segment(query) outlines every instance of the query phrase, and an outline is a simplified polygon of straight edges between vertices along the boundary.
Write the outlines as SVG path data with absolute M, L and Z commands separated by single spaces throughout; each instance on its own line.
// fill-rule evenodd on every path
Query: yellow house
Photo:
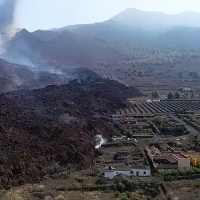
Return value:
M 188 153 L 184 156 L 188 156 L 186 157 L 190 158 L 190 161 L 193 166 L 197 166 L 198 163 L 200 163 L 200 153 L 194 152 L 186 152 Z

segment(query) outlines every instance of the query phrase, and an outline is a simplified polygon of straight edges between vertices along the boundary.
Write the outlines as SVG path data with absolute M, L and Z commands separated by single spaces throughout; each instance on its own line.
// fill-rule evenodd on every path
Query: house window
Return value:
M 133 171 L 131 171 L 131 174 L 133 174 Z
M 146 171 L 144 171 L 143 174 L 146 174 Z

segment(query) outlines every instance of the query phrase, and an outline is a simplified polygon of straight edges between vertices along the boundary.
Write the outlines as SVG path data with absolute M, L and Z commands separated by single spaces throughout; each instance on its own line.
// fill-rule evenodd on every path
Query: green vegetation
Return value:
M 146 127 L 142 128 L 138 127 L 134 127 L 136 128 L 124 129 L 123 134 L 124 135 L 128 138 L 131 138 L 135 135 L 152 135 L 153 133 L 151 129 L 152 128 Z
M 102 179 L 98 179 L 96 182 L 96 185 L 106 185 L 107 183 L 105 179 L 106 178 L 100 178 Z
M 130 192 L 127 191 L 126 194 L 127 198 L 131 198 L 131 196 L 132 196 Z
M 151 95 L 153 99 L 154 98 L 159 98 L 159 93 L 157 91 L 153 91 Z
M 126 186 L 121 182 L 119 183 L 117 183 L 117 190 L 120 192 L 124 192 L 126 190 Z
M 181 93 L 177 91 L 174 93 L 174 98 L 176 99 L 180 99 L 181 97 Z
M 174 95 L 170 92 L 168 94 L 168 99 L 174 99 Z
M 144 190 L 145 194 L 152 197 L 153 198 L 157 197 L 160 193 L 159 186 L 160 186 L 160 182 L 153 180 L 144 181 L 134 180 L 124 180 L 121 182 L 116 182 L 113 184 L 117 186 L 116 187 L 117 191 L 121 193 L 125 193 L 126 194 L 125 198 L 130 198 L 132 197 L 131 192 L 135 192 L 136 190 L 140 189 Z M 115 197 L 119 196 L 119 193 L 115 193 Z
M 179 135 L 189 134 L 189 132 L 184 125 L 180 126 L 170 127 L 167 125 L 168 126 L 163 126 L 160 130 L 162 134 L 167 135 L 173 135 L 175 134 L 176 136 Z
M 190 133 L 188 129 L 186 128 L 184 124 L 177 123 L 176 121 L 171 119 L 167 117 L 156 117 L 152 119 L 152 121 L 156 126 L 160 132 L 161 134 L 168 135 L 172 135 L 176 136 L 189 134 Z
M 158 117 L 154 117 L 152 120 L 153 123 L 157 126 L 161 126 L 164 122 L 164 118 Z
M 200 162 L 197 162 L 196 168 L 200 169 Z
M 157 175 L 166 177 L 167 176 L 186 176 L 196 174 L 200 174 L 200 169 L 194 168 L 190 168 L 192 169 L 165 169 L 167 170 L 163 169 L 161 169 L 155 174 Z
M 198 149 L 196 148 L 200 147 L 200 134 L 193 134 L 189 136 L 189 140 L 190 144 L 195 148 L 193 149 Z

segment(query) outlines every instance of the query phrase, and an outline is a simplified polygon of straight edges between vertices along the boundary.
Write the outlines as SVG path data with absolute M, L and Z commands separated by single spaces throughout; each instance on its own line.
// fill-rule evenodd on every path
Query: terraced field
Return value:
M 162 114 L 172 114 L 176 112 L 176 110 L 180 109 L 184 109 L 192 111 L 200 111 L 200 100 L 162 100 L 159 102 L 142 102 L 133 104 L 133 106 L 125 109 L 122 109 L 116 112 L 117 115 L 143 115 Z

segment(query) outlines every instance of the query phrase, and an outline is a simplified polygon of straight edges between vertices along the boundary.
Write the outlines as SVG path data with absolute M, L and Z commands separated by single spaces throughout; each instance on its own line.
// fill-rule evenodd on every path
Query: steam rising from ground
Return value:
M 96 144 L 95 149 L 99 149 L 101 146 L 107 142 L 108 141 L 101 136 L 103 135 L 96 135 L 97 146 Z

